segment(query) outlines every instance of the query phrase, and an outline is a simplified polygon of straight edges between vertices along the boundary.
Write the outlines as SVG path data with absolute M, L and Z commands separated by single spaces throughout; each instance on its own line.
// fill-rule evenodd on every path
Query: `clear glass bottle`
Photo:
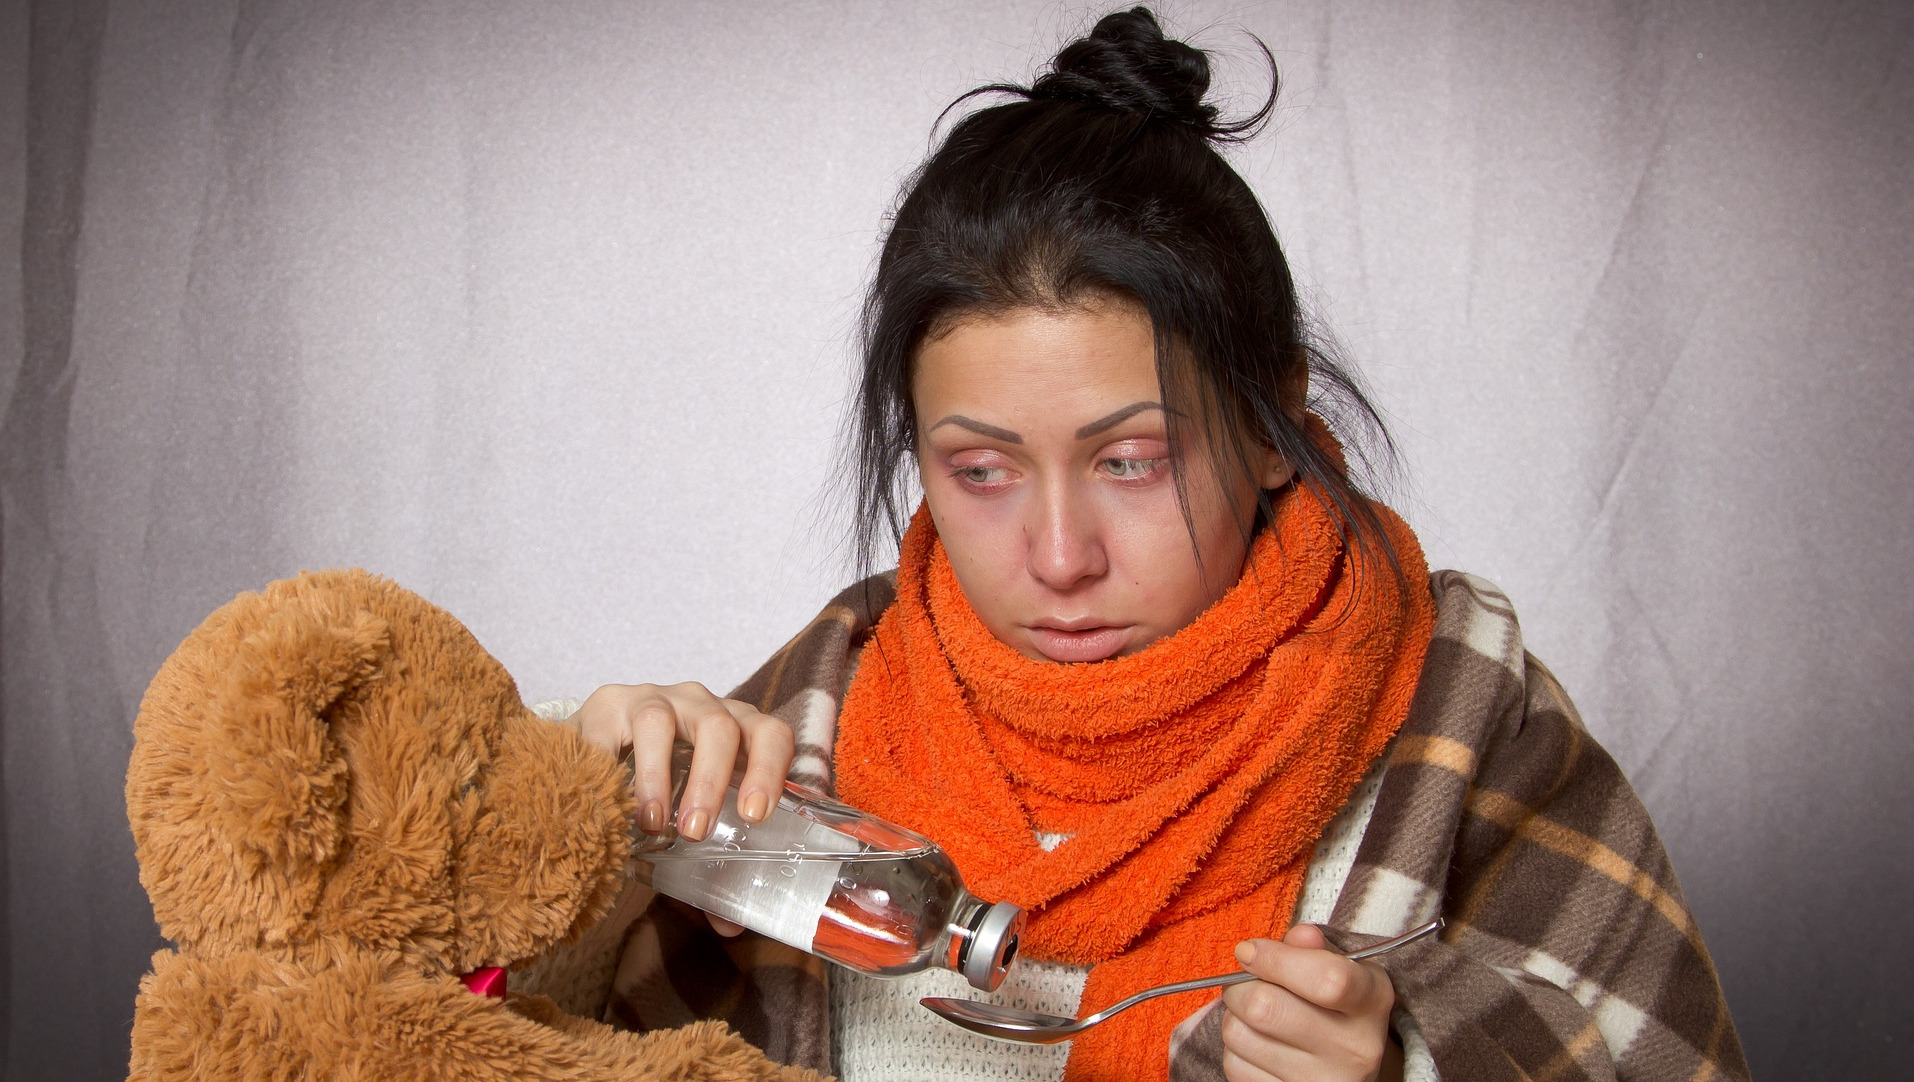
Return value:
M 692 843 L 669 829 L 657 836 L 632 828 L 636 876 L 659 892 L 837 964 L 880 976 L 902 976 L 935 966 L 961 972 L 973 987 L 994 991 L 1014 959 L 1024 916 L 1015 904 L 986 902 L 968 893 L 947 854 L 927 839 L 791 782 L 764 823 L 749 824 L 738 813 L 736 778 L 706 838 Z M 690 748 L 682 745 L 675 752 L 672 806 L 676 807 L 689 766 Z

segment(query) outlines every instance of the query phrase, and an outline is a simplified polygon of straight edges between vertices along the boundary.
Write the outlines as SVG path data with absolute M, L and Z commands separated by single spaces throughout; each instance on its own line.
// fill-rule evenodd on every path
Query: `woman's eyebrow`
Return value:
M 994 439 L 1013 444 L 1023 444 L 1023 437 L 1019 434 L 960 415 L 948 415 L 929 427 L 926 432 L 933 431 L 946 425 L 954 425 Z
M 1081 440 L 1100 434 L 1127 419 L 1141 412 L 1152 409 L 1163 410 L 1161 403 L 1153 401 L 1139 401 L 1083 426 L 1076 431 L 1075 438 Z

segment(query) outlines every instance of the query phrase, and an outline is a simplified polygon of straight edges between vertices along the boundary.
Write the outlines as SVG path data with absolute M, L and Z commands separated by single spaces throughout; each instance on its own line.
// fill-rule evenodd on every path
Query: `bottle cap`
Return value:
M 1025 916 L 1019 906 L 1006 902 L 998 902 L 982 910 L 982 915 L 972 923 L 962 957 L 961 973 L 974 988 L 993 992 L 1001 983 L 1016 954 Z

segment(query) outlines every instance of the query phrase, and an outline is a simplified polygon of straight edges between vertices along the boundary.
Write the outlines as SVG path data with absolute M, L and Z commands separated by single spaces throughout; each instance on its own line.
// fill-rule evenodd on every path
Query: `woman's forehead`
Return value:
M 913 372 L 912 397 L 920 418 L 959 405 L 1023 414 L 1095 411 L 1097 416 L 1138 401 L 1160 402 L 1154 336 L 1148 319 L 1138 309 L 1104 306 L 1092 308 L 1021 308 L 965 319 L 921 346 Z

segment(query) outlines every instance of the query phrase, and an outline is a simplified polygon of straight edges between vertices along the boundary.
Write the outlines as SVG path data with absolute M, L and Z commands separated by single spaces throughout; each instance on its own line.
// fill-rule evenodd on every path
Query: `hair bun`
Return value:
M 1029 98 L 1075 101 L 1169 118 L 1190 126 L 1206 138 L 1231 132 L 1217 125 L 1218 109 L 1203 100 L 1210 86 L 1210 66 L 1206 53 L 1183 42 L 1166 37 L 1154 14 L 1144 6 L 1103 16 L 1089 35 L 1065 46 L 1052 61 L 1051 68 L 1029 88 Z

